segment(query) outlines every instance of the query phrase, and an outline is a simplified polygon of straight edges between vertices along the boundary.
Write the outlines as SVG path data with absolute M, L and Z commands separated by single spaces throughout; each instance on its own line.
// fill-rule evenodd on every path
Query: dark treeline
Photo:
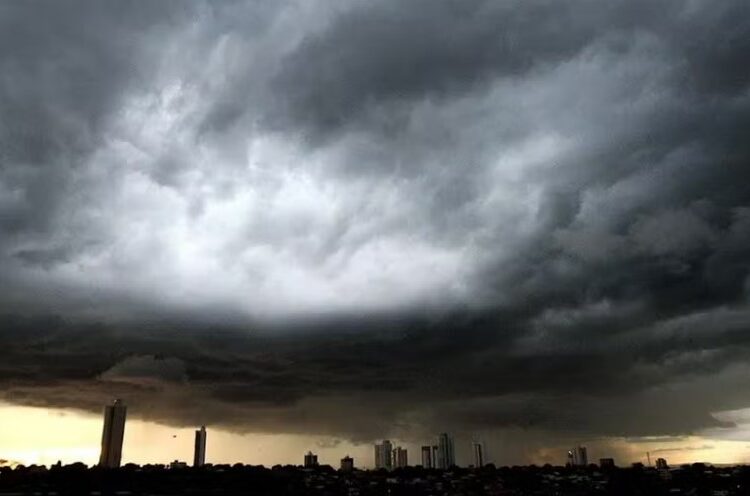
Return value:
M 669 470 L 658 470 L 641 467 L 601 469 L 593 465 L 585 468 L 569 468 L 548 466 L 506 467 L 496 468 L 490 465 L 481 469 L 454 468 L 448 471 L 428 470 L 412 467 L 390 471 L 367 471 L 339 472 L 328 466 L 306 469 L 294 466 L 280 466 L 216 465 L 199 468 L 169 468 L 159 465 L 136 466 L 131 464 L 118 469 L 87 468 L 83 463 L 64 466 L 0 468 L 0 494 L 127 495 L 241 494 L 246 495 L 336 495 L 359 496 L 382 494 L 399 495 L 586 495 L 741 495 L 750 494 L 750 467 L 717 467 L 695 464 Z

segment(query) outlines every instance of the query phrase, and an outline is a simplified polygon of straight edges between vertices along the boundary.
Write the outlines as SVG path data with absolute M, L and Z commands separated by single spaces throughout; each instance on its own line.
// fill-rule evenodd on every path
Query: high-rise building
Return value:
M 438 446 L 433 444 L 432 449 L 432 468 L 438 468 Z
M 474 460 L 474 468 L 480 468 L 484 466 L 484 451 L 482 443 L 478 442 L 472 443 L 472 448 Z
M 196 467 L 202 467 L 205 463 L 206 446 L 207 436 L 206 427 L 202 425 L 200 429 L 195 431 L 194 457 L 193 466 Z
M 575 465 L 575 462 L 573 450 L 569 450 L 567 453 L 567 458 L 566 465 L 567 467 L 571 467 Z
M 453 439 L 446 433 L 440 433 L 438 440 L 437 468 L 442 469 L 449 469 L 455 465 L 455 456 Z
M 393 450 L 392 455 L 392 468 L 404 468 L 408 466 L 408 455 L 407 450 L 401 447 L 398 447 Z
M 656 469 L 660 470 L 664 470 L 668 469 L 667 459 L 663 458 L 657 458 L 656 461 Z
M 389 440 L 385 440 L 381 443 L 375 445 L 375 469 L 383 469 L 390 470 L 393 468 L 392 459 L 392 453 L 393 449 L 392 444 Z
M 423 468 L 429 469 L 433 468 L 432 455 L 432 446 L 422 446 L 421 451 L 422 464 Z
M 313 468 L 318 466 L 318 459 L 316 454 L 314 454 L 310 451 L 308 451 L 308 452 L 304 457 L 304 467 L 307 468 Z
M 104 421 L 99 465 L 103 467 L 114 468 L 120 467 L 126 417 L 126 405 L 118 398 L 113 404 L 105 407 L 104 414 Z
M 573 458 L 573 463 L 571 463 L 575 466 L 579 466 L 583 467 L 588 465 L 587 451 L 586 447 L 582 446 L 577 446 L 572 450 Z
M 354 462 L 353 458 L 348 455 L 341 459 L 340 471 L 345 472 L 349 472 L 353 471 L 354 467 Z

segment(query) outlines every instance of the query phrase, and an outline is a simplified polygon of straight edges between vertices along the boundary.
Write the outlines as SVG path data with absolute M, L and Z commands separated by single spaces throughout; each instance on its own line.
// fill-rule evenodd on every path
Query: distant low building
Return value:
M 341 459 L 340 470 L 343 472 L 349 472 L 353 471 L 354 467 L 354 462 L 353 458 L 348 455 Z
M 385 440 L 381 443 L 375 444 L 374 463 L 376 469 L 383 469 L 390 470 L 393 468 L 392 459 L 392 450 L 393 452 L 392 444 L 389 440 Z
M 474 442 L 472 444 L 472 448 L 474 460 L 474 468 L 480 468 L 484 466 L 484 451 L 482 443 Z
M 573 465 L 575 466 L 584 467 L 588 465 L 587 448 L 584 446 L 577 446 L 572 450 L 573 456 Z
M 615 462 L 613 458 L 600 458 L 599 463 L 600 468 L 614 468 L 615 466 Z
M 656 461 L 656 469 L 661 470 L 665 470 L 669 468 L 668 465 L 667 460 L 664 458 L 657 458 Z
M 406 448 L 398 447 L 393 450 L 393 455 L 392 466 L 395 468 L 404 468 L 408 466 L 408 453 Z
M 441 433 L 438 438 L 437 468 L 442 469 L 449 469 L 455 465 L 455 461 L 454 440 L 446 433 Z
M 421 460 L 423 468 L 429 469 L 433 468 L 432 455 L 432 446 L 421 446 Z
M 169 465 L 169 469 L 180 469 L 187 468 L 187 463 L 182 461 L 177 460 L 173 460 Z
M 307 468 L 313 468 L 318 466 L 318 456 L 310 451 L 308 451 L 308 452 L 304 457 L 304 467 Z

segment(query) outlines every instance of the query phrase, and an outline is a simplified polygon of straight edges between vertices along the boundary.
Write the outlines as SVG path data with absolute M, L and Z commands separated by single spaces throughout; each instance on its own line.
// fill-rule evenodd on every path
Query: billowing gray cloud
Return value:
M 676 448 L 666 448 L 656 449 L 650 453 L 671 453 L 689 451 L 700 451 L 713 449 L 714 447 L 710 445 L 703 445 L 701 446 L 691 446 Z
M 164 382 L 171 383 L 184 381 L 186 377 L 185 364 L 181 360 L 169 357 L 145 355 L 132 355 L 100 374 L 100 380 L 111 382 L 130 382 L 138 384 L 156 382 Z
M 750 406 L 743 394 L 749 350 L 750 203 L 747 141 L 742 131 L 750 124 L 750 72 L 743 62 L 750 34 L 744 2 L 478 2 L 290 2 L 265 2 L 54 5 L 30 2 L 0 6 L 0 167 L 0 338 L 0 397 L 11 402 L 98 410 L 116 392 L 147 418 L 174 424 L 214 423 L 241 430 L 325 433 L 361 441 L 389 434 L 417 437 L 439 429 L 469 432 L 520 429 L 553 437 L 680 435 L 730 425 L 713 413 Z

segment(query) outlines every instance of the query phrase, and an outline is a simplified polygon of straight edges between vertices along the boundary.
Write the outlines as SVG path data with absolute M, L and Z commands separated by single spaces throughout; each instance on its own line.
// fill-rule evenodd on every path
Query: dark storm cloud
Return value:
M 348 11 L 336 18 L 331 27 L 306 38 L 285 61 L 276 81 L 282 91 L 281 99 L 289 104 L 290 122 L 308 124 L 324 131 L 349 126 L 366 112 L 391 103 L 408 103 L 424 98 L 451 98 L 476 88 L 483 90 L 497 76 L 521 76 L 535 68 L 572 57 L 609 26 L 599 24 L 602 7 L 593 2 L 575 7 L 543 2 L 515 3 L 480 2 L 472 4 L 457 2 L 420 2 L 405 4 L 397 2 L 383 2 Z M 614 8 L 608 14 L 612 19 L 620 17 L 624 9 Z
M 649 453 L 670 453 L 690 451 L 700 451 L 714 449 L 714 446 L 708 445 L 704 445 L 700 446 L 690 446 L 678 448 L 663 448 L 652 451 Z
M 15 346 L 6 352 L 2 373 L 4 400 L 36 406 L 75 407 L 96 412 L 112 394 L 126 398 L 136 416 L 184 426 L 204 422 L 240 430 L 327 433 L 364 441 L 394 430 L 405 436 L 425 435 L 446 425 L 460 432 L 511 428 L 542 429 L 554 432 L 619 436 L 681 434 L 703 428 L 729 425 L 711 417 L 711 411 L 743 407 L 743 386 L 749 350 L 745 334 L 748 315 L 726 316 L 733 328 L 706 332 L 701 323 L 677 323 L 682 338 L 662 329 L 649 329 L 641 344 L 599 343 L 595 350 L 556 348 L 552 351 L 522 352 L 496 338 L 476 339 L 476 333 L 498 333 L 498 328 L 484 329 L 481 322 L 457 335 L 454 330 L 417 323 L 410 332 L 375 336 L 354 334 L 277 337 L 255 336 L 239 331 L 114 330 L 93 326 L 83 329 L 57 321 L 4 319 L 4 329 L 14 328 Z M 664 401 L 680 406 L 681 415 L 675 417 L 673 408 L 664 408 Z M 719 393 L 712 385 L 720 380 L 725 389 Z
M 748 145 L 743 132 L 750 124 L 750 71 L 742 62 L 750 34 L 745 2 L 503 2 L 395 2 L 307 5 L 232 4 L 213 8 L 197 4 L 136 4 L 111 10 L 99 3 L 57 12 L 43 3 L 2 6 L 3 38 L 29 40 L 21 48 L 2 42 L 0 213 L 3 289 L 1 397 L 11 402 L 97 410 L 117 393 L 145 418 L 176 424 L 219 424 L 240 430 L 316 432 L 365 440 L 393 433 L 415 437 L 446 428 L 461 431 L 520 429 L 563 437 L 681 435 L 729 425 L 711 414 L 750 406 L 743 394 L 750 350 Z
M 119 105 L 132 86 L 148 84 L 144 77 L 152 69 L 149 58 L 143 57 L 143 43 L 157 31 L 184 17 L 189 7 L 166 2 L 151 6 L 129 2 L 107 5 L 96 2 L 75 2 L 65 5 L 53 2 L 33 2 L 22 4 L 5 4 L 0 10 L 0 64 L 3 76 L 0 82 L 0 158 L 3 175 L 2 186 L 18 194 L 3 206 L 0 221 L 5 232 L 53 230 L 61 196 L 75 194 L 75 185 L 69 183 L 84 156 L 96 147 L 109 116 L 119 110 Z
M 674 61 L 685 65 L 674 82 L 693 90 L 735 94 L 745 91 L 750 72 L 738 58 L 747 46 L 746 34 L 748 26 L 740 19 L 747 8 L 739 3 L 717 6 L 708 13 L 703 5 L 694 9 L 679 2 L 586 2 L 570 5 L 542 1 L 532 2 L 410 2 L 407 6 L 401 2 L 387 1 L 350 10 L 337 17 L 328 29 L 309 35 L 285 61 L 275 80 L 280 90 L 279 99 L 288 104 L 290 123 L 309 125 L 322 131 L 350 126 L 369 111 L 377 115 L 378 107 L 394 103 L 407 105 L 424 98 L 454 98 L 471 91 L 485 91 L 498 77 L 519 78 L 566 62 L 594 43 L 610 43 L 614 57 L 625 52 L 635 36 L 658 36 L 666 49 L 685 57 Z

